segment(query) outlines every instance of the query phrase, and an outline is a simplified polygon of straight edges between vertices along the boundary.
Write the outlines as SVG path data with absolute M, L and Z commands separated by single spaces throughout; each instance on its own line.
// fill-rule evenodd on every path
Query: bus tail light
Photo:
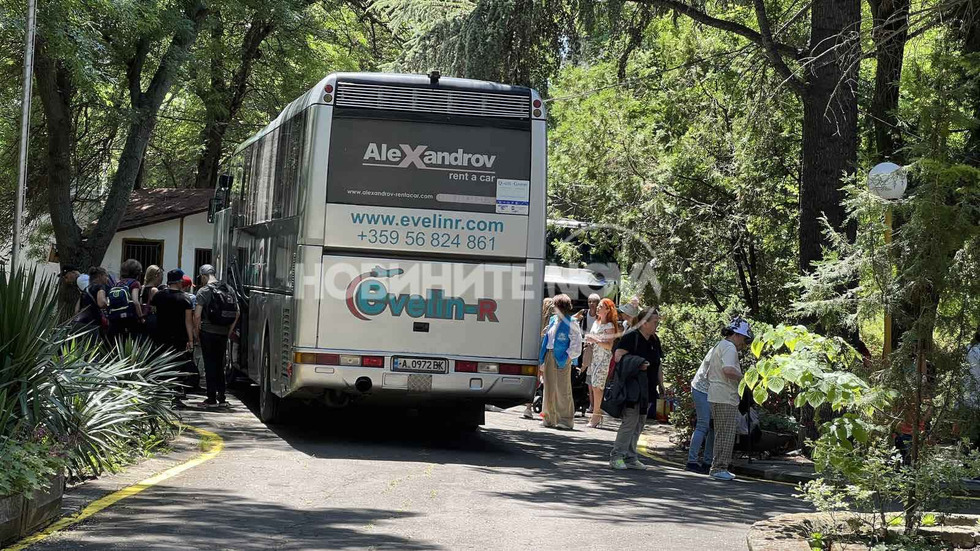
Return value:
M 364 367 L 374 367 L 379 368 L 384 367 L 384 358 L 380 356 L 365 356 L 361 358 L 361 365 Z
M 533 365 L 507 364 L 501 364 L 499 367 L 500 374 L 511 375 L 520 375 L 533 376 L 537 374 L 537 367 Z
M 532 103 L 532 104 L 535 109 L 539 109 L 541 107 L 542 103 L 540 99 L 534 99 Z
M 327 94 L 331 94 L 333 91 L 333 86 L 329 83 L 325 85 L 323 91 Z
M 477 373 L 477 362 L 456 360 L 455 365 L 455 372 Z
M 294 363 L 324 365 L 340 365 L 340 356 L 336 354 L 329 354 L 305 352 L 294 352 Z

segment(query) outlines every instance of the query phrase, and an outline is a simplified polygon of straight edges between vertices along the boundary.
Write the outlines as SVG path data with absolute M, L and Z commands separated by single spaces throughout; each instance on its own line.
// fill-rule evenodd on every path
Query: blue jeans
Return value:
M 714 431 L 710 424 L 711 416 L 711 411 L 707 394 L 695 389 L 691 389 L 697 415 L 697 422 L 691 440 L 688 461 L 688 463 L 698 463 L 699 453 L 703 444 L 705 449 L 703 456 L 705 460 L 704 463 L 710 463 L 713 456 L 714 436 Z

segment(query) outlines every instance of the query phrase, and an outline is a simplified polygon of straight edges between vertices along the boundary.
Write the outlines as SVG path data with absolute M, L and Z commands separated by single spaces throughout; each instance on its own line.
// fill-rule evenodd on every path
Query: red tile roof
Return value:
M 207 211 L 210 199 L 214 196 L 214 189 L 183 189 L 161 188 L 159 189 L 136 190 L 132 194 L 124 216 L 117 231 L 140 227 Z

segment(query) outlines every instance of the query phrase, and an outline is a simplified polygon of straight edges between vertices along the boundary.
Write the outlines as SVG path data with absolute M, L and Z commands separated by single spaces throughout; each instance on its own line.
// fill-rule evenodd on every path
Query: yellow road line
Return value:
M 185 471 L 212 459 L 222 451 L 224 442 L 220 436 L 213 432 L 198 428 L 184 425 L 211 443 L 211 447 L 199 455 L 182 463 L 156 474 L 137 483 L 119 490 L 92 502 L 76 514 L 63 517 L 43 530 L 19 541 L 10 547 L 5 551 L 21 551 L 59 531 L 63 530 L 88 518 L 122 500 L 135 495 L 149 488 L 175 476 Z

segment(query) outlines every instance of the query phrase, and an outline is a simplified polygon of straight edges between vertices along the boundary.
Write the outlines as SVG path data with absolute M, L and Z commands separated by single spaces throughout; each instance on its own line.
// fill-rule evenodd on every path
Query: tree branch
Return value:
M 110 190 L 97 224 L 92 233 L 87 246 L 98 255 L 104 254 L 123 216 L 138 175 L 147 145 L 155 125 L 158 112 L 166 95 L 170 90 L 178 71 L 196 40 L 207 12 L 207 7 L 204 0 L 190 0 L 185 10 L 184 20 L 179 23 L 145 93 L 141 94 L 140 104 L 131 106 L 136 110 L 129 126 L 125 143 L 120 155 L 116 171 L 111 180 Z M 137 78 L 141 77 L 130 75 L 130 82 Z
M 133 55 L 127 62 L 127 78 L 131 104 L 136 108 L 142 103 L 142 86 L 141 79 L 144 65 L 150 50 L 150 41 L 148 37 L 142 35 L 137 42 L 135 51 Z
M 714 17 L 694 7 L 677 0 L 633 0 L 634 2 L 669 9 L 676 13 L 684 15 L 698 22 L 717 29 L 727 31 L 745 38 L 761 46 L 764 42 L 760 33 L 739 23 Z M 798 49 L 784 43 L 773 42 L 774 50 L 795 60 L 799 59 L 799 53 Z
M 785 83 L 798 95 L 802 95 L 805 90 L 805 86 L 803 82 L 795 76 L 793 72 L 786 64 L 777 48 L 777 44 L 774 40 L 766 11 L 764 0 L 754 0 L 754 6 L 757 20 L 760 30 L 760 35 L 762 47 L 777 73 L 783 78 Z

